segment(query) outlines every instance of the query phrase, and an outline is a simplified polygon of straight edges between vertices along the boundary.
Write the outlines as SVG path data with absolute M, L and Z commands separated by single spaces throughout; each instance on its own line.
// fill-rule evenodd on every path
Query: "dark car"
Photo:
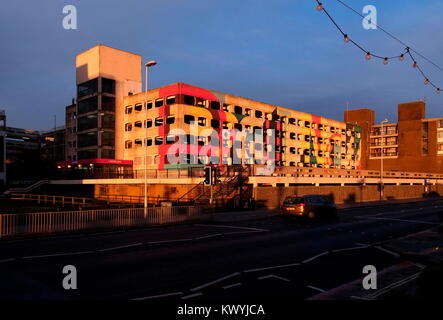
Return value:
M 282 215 L 287 216 L 296 216 L 307 217 L 311 219 L 316 218 L 324 217 L 325 218 L 337 218 L 337 209 L 335 205 L 332 201 L 330 197 L 325 195 L 305 195 L 303 196 L 290 196 L 286 197 L 282 205 L 281 211 Z

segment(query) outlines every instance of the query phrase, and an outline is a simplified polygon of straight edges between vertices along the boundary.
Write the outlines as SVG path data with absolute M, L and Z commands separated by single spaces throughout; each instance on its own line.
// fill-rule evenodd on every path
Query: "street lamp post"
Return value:
M 384 171 L 383 164 L 384 145 L 384 124 L 389 122 L 388 121 L 387 119 L 386 119 L 381 122 L 381 158 L 380 177 L 380 200 L 384 200 L 384 194 L 383 175 L 383 169 Z
M 148 216 L 147 215 L 147 144 L 146 140 L 147 136 L 147 126 L 146 119 L 147 121 L 148 111 L 147 104 L 145 104 L 145 118 L 143 122 L 143 123 L 145 127 L 145 138 L 143 139 L 144 151 L 144 205 L 144 217 Z M 145 64 L 145 86 L 146 98 L 148 95 L 148 71 L 149 67 L 155 66 L 157 63 L 156 61 L 150 61 Z

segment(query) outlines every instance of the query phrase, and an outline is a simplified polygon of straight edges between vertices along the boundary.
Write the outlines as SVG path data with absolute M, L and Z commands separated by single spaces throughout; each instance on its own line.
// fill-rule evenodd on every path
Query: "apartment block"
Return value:
M 443 171 L 443 118 L 426 119 L 425 110 L 425 102 L 421 101 L 398 104 L 398 123 L 390 123 L 376 124 L 374 120 L 374 111 L 367 109 L 348 110 L 345 114 L 345 118 L 351 123 L 359 125 L 362 129 L 362 144 L 367 147 L 362 147 L 362 162 L 365 169 L 372 170 L 379 170 L 381 167 L 381 160 L 383 160 L 384 170 L 395 171 L 423 172 L 438 173 Z

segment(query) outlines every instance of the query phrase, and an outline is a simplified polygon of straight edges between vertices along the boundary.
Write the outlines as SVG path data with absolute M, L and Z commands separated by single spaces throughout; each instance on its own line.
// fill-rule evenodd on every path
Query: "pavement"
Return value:
M 393 292 L 390 288 L 415 276 L 426 263 L 410 259 L 410 255 L 429 251 L 438 239 L 438 235 L 428 233 L 439 225 L 438 214 L 443 208 L 443 200 L 436 200 L 340 209 L 338 221 L 288 221 L 278 216 L 266 216 L 269 212 L 257 213 L 257 219 L 230 221 L 219 221 L 141 229 L 58 236 L 47 236 L 31 239 L 0 241 L 0 299 L 25 300 L 70 299 L 132 299 L 158 303 L 165 302 L 169 303 L 240 302 L 293 301 L 318 298 L 323 294 L 323 299 L 339 298 L 344 299 L 377 299 Z M 362 285 L 362 269 L 367 265 L 375 265 L 380 275 L 378 290 L 361 293 L 349 289 L 352 282 L 356 288 Z M 78 275 L 78 290 L 66 290 L 62 287 L 63 269 L 67 265 L 75 265 Z M 232 212 L 220 216 L 229 218 L 240 213 Z M 408 248 L 406 257 L 398 253 L 403 248 Z M 432 272 L 428 279 L 435 279 Z

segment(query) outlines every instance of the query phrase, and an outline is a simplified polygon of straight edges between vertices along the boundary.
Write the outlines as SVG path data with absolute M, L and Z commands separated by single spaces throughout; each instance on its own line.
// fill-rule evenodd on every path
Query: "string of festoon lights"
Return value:
M 330 14 L 325 8 L 323 4 L 320 0 L 314 0 L 318 3 L 316 9 L 319 11 L 323 11 L 342 35 L 344 42 L 352 44 L 362 51 L 366 60 L 371 60 L 373 57 L 381 60 L 384 65 L 388 64 L 390 60 L 397 59 L 400 61 L 404 61 L 406 56 L 411 59 L 413 68 L 418 70 L 423 77 L 425 85 L 430 85 L 435 88 L 437 94 L 441 94 L 442 90 L 430 80 L 418 63 L 413 54 L 413 53 L 419 55 L 438 68 L 443 71 L 443 69 L 419 53 L 408 46 L 405 45 L 404 42 L 393 36 L 385 30 L 381 28 L 381 30 L 401 43 L 405 46 L 404 50 L 398 55 L 394 56 L 381 56 L 376 54 L 371 51 L 366 49 L 355 41 L 341 28 Z M 340 3 L 350 9 L 364 18 L 366 18 L 340 0 L 336 0 Z

